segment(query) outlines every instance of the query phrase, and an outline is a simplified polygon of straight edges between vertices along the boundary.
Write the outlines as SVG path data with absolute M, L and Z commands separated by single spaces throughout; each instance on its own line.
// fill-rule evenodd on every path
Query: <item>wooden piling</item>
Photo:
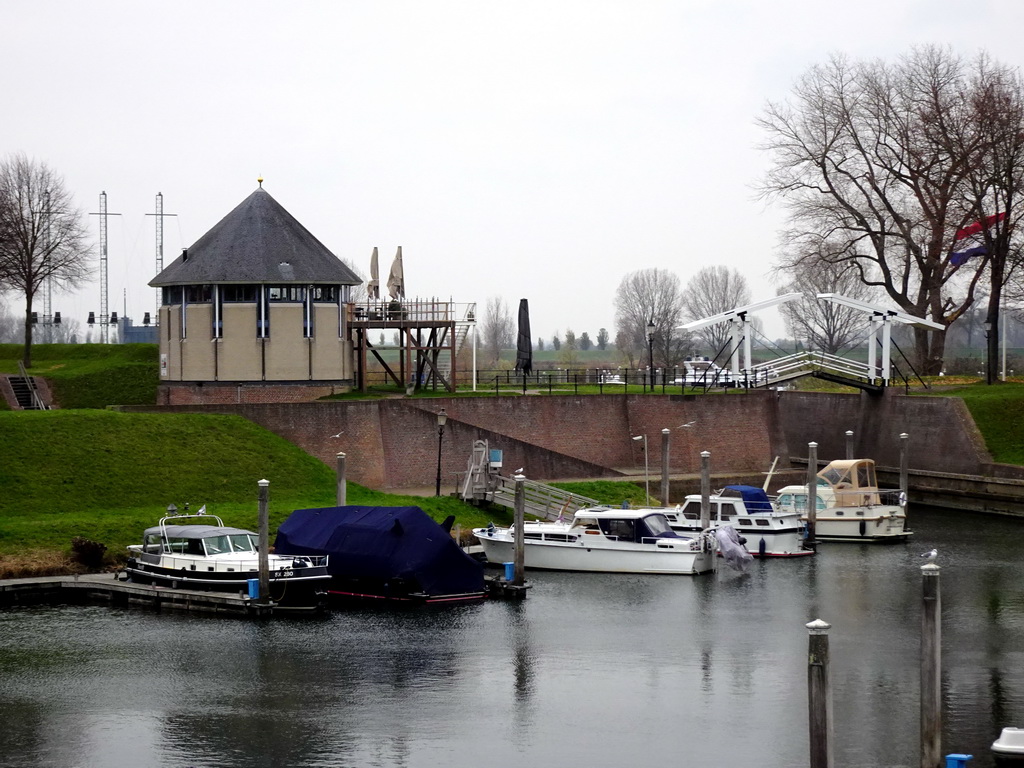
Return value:
M 807 505 L 807 530 L 808 534 L 806 546 L 813 549 L 816 545 L 817 481 L 817 450 L 818 444 L 811 441 L 808 445 L 808 457 L 807 480 L 808 488 Z
M 923 578 L 921 640 L 921 677 L 920 681 L 921 723 L 921 768 L 940 768 L 942 763 L 941 746 L 942 718 L 941 687 L 941 627 L 940 568 L 932 562 L 921 567 Z
M 268 512 L 269 492 L 269 480 L 262 479 L 257 482 L 259 487 L 258 494 L 258 558 L 259 580 L 259 602 L 264 605 L 270 601 L 269 570 L 269 516 Z
M 828 631 L 832 626 L 820 618 L 805 625 L 809 631 L 808 648 L 808 687 L 810 768 L 833 768 L 833 726 L 832 699 L 830 686 L 829 653 L 829 642 Z
M 711 452 L 704 451 L 700 453 L 701 461 L 701 529 L 705 530 L 710 527 L 711 522 L 710 511 L 710 491 L 711 487 L 710 478 L 710 464 Z
M 346 462 L 346 455 L 343 451 L 336 454 L 336 481 L 337 485 L 336 492 L 336 506 L 345 506 L 347 502 Z
M 666 428 L 662 430 L 662 457 L 661 503 L 664 508 L 669 506 L 670 474 L 670 430 Z
M 901 494 L 900 499 L 901 505 L 906 506 L 909 490 L 909 482 L 908 477 L 909 473 L 908 464 L 908 445 L 909 435 L 906 433 L 900 433 L 900 468 L 899 485 Z
M 515 534 L 514 547 L 514 572 L 513 585 L 522 586 L 525 582 L 525 537 L 524 532 L 525 510 L 525 477 L 520 474 L 515 474 L 514 523 Z

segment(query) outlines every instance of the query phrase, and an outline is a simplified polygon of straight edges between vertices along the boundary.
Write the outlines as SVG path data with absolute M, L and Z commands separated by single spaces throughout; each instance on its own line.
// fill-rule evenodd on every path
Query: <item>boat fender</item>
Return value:
M 759 542 L 758 549 L 758 553 L 760 557 L 766 557 L 766 542 L 764 538 L 761 538 Z
M 741 545 L 746 545 L 747 542 L 747 538 L 739 535 L 738 539 L 738 543 Z
M 861 520 L 859 524 L 859 532 L 861 536 L 865 536 L 866 528 L 865 521 Z

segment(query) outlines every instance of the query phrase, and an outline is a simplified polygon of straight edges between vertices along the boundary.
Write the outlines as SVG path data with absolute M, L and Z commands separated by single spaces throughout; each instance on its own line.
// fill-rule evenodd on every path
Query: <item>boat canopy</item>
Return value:
M 834 460 L 818 473 L 818 484 L 824 482 L 835 491 L 835 505 L 843 507 L 873 505 L 880 503 L 874 463 L 873 459 Z
M 148 528 L 144 531 L 144 536 L 167 534 L 167 539 L 197 539 L 244 534 L 256 536 L 254 532 L 227 526 L 195 525 L 176 525 L 155 526 Z
M 342 506 L 295 510 L 278 529 L 275 544 L 275 553 L 291 555 L 329 555 L 328 570 L 331 575 L 346 581 L 381 585 L 399 581 L 430 596 L 480 592 L 485 589 L 483 566 L 462 551 L 446 528 L 434 521 L 419 507 L 387 507 Z
M 774 511 L 771 502 L 767 494 L 762 488 L 746 485 L 731 485 L 725 487 L 721 496 L 738 495 L 741 497 L 748 514 L 770 514 Z

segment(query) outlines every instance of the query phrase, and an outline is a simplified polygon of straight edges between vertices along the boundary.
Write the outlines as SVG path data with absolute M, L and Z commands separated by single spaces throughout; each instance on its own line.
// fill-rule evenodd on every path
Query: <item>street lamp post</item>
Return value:
M 653 315 L 647 326 L 649 359 L 649 366 L 648 371 L 651 378 L 651 389 L 654 390 L 653 367 L 653 341 L 656 328 L 653 317 Z
M 446 411 L 442 408 L 437 414 L 438 436 L 437 470 L 436 479 L 436 487 L 435 496 L 440 497 L 441 479 L 441 453 L 443 436 L 447 419 Z
M 637 441 L 643 440 L 643 447 L 645 462 L 645 506 L 648 506 L 650 502 L 649 483 L 649 466 L 647 444 L 647 438 L 646 434 L 633 436 L 632 440 Z

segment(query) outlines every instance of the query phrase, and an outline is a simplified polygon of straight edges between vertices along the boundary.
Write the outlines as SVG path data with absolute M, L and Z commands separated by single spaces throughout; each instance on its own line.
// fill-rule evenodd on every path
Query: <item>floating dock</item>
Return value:
M 79 604 L 106 604 L 114 606 L 137 607 L 160 611 L 219 614 L 249 617 L 265 617 L 279 612 L 291 614 L 296 611 L 282 608 L 272 603 L 264 604 L 240 594 L 178 589 L 121 581 L 117 573 L 73 575 L 0 580 L 0 607 L 64 603 Z

